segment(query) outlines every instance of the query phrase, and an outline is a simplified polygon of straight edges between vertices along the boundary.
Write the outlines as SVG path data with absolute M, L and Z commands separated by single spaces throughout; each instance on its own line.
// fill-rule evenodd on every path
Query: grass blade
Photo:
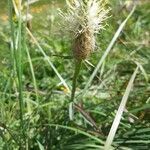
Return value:
M 44 146 L 38 141 L 37 142 L 40 150 L 44 150 Z
M 28 28 L 26 28 L 27 32 L 36 44 L 39 49 L 43 55 L 45 59 L 46 61 L 47 59 L 47 61 L 58 77 L 61 81 L 64 86 L 66 87 L 69 92 L 70 92 L 70 90 L 67 84 L 60 74 L 59 73 L 53 64 L 49 59 L 49 58 L 46 54 L 42 48 L 39 44 L 38 42 Z
M 25 47 L 27 55 L 30 68 L 32 77 L 33 78 L 33 82 L 36 95 L 36 98 L 39 105 L 38 92 L 37 84 L 36 80 L 33 66 L 32 61 L 28 47 L 26 45 L 26 49 Z
M 92 135 L 79 129 L 67 126 L 55 124 L 48 124 L 51 126 L 57 127 L 65 129 L 70 130 L 75 132 L 86 136 L 96 141 L 101 144 L 105 144 L 103 143 L 105 142 L 95 136 Z
M 132 88 L 133 84 L 134 81 L 138 71 L 138 67 L 137 67 L 134 72 L 130 79 L 129 83 L 128 84 L 125 92 L 122 99 L 119 107 L 114 120 L 112 125 L 108 136 L 106 141 L 104 150 L 109 150 L 110 147 L 114 138 L 116 132 L 120 122 L 122 115 L 128 99 L 130 92 Z

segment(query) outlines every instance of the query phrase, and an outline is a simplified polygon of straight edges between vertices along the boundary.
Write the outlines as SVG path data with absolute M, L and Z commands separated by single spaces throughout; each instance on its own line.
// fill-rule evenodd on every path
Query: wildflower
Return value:
M 65 25 L 70 33 L 72 33 L 73 41 L 73 54 L 75 59 L 78 60 L 82 60 L 86 59 L 95 48 L 95 35 L 100 32 L 99 31 L 100 29 L 104 29 L 104 27 L 103 22 L 108 18 L 107 15 L 109 11 L 110 10 L 105 8 L 106 4 L 107 3 L 103 0 L 66 0 L 68 8 L 66 13 L 62 13 L 61 11 L 61 15 L 65 21 Z

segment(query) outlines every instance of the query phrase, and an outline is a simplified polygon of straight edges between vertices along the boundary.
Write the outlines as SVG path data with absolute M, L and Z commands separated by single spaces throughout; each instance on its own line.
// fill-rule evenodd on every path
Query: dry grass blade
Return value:
M 127 86 L 126 90 L 122 99 L 119 107 L 114 120 L 112 125 L 108 136 L 106 141 L 104 150 L 109 150 L 110 147 L 114 138 L 116 132 L 120 122 L 123 112 L 129 96 L 131 90 L 133 85 L 133 83 L 137 74 L 138 70 L 139 67 L 137 67 L 134 72 L 130 79 L 130 80 Z

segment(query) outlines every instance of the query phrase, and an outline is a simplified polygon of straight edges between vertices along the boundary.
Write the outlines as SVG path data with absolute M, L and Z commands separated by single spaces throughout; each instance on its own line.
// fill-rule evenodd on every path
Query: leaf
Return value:
M 133 83 L 135 79 L 136 75 L 138 71 L 138 67 L 137 67 L 134 72 L 130 79 L 130 80 L 128 84 L 125 92 L 123 96 L 119 107 L 114 120 L 112 125 L 108 136 L 105 144 L 104 150 L 109 150 L 114 138 L 120 122 L 121 118 L 123 114 L 123 112 L 125 108 L 127 101 L 133 85 Z
M 44 146 L 38 141 L 37 142 L 40 150 L 44 150 Z

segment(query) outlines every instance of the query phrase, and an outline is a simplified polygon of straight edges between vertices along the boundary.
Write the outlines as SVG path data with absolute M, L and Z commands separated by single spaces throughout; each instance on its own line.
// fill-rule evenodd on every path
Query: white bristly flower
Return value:
M 80 34 L 82 32 L 88 28 L 95 33 L 98 33 L 100 29 L 103 29 L 104 27 L 103 23 L 108 17 L 107 15 L 109 11 L 109 9 L 105 9 L 106 2 L 104 1 L 106 0 L 66 0 L 67 6 L 67 12 L 60 12 L 61 16 L 63 17 L 65 24 L 67 30 L 72 32 L 76 35 Z
M 109 11 L 109 9 L 106 9 L 106 4 L 105 0 L 66 0 L 67 6 L 67 11 L 65 12 L 60 11 L 60 15 L 61 15 L 64 21 L 64 29 L 65 29 L 71 33 L 72 33 L 72 37 L 74 40 L 73 48 L 73 52 L 75 56 L 76 59 L 85 59 L 90 53 L 92 51 L 95 49 L 95 34 L 99 33 L 100 29 L 103 29 L 104 27 L 104 22 L 108 17 L 107 15 Z

